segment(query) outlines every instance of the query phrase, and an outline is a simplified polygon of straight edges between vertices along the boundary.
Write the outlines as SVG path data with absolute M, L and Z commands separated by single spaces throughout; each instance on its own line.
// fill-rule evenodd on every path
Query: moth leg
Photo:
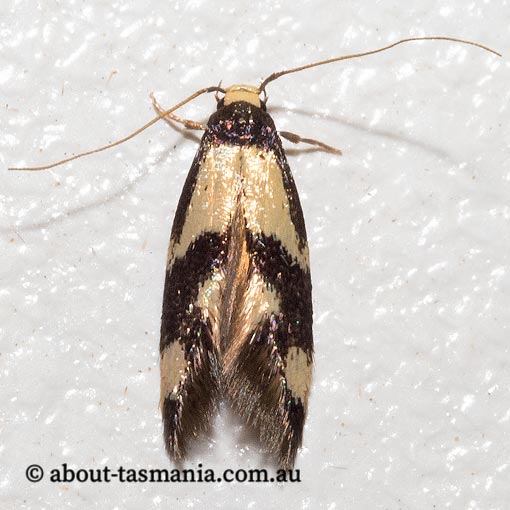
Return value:
M 278 131 L 279 135 L 284 138 L 295 144 L 300 143 L 305 143 L 319 147 L 325 151 L 331 153 L 339 155 L 343 154 L 341 150 L 328 145 L 324 143 L 314 139 L 304 138 L 296 134 L 284 131 Z
M 190 129 L 199 130 L 205 130 L 205 126 L 199 122 L 186 119 L 183 119 L 172 113 L 168 113 L 164 118 L 165 121 L 171 125 L 171 121 L 177 122 L 183 124 L 186 128 Z M 162 114 L 165 110 L 157 101 L 153 93 L 150 93 L 150 95 L 153 105 L 158 114 Z

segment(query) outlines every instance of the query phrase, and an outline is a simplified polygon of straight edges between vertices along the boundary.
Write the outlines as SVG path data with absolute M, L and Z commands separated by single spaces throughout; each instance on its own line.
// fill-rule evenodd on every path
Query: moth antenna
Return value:
M 501 57 L 502 55 L 498 52 L 486 46 L 472 41 L 459 39 L 450 37 L 436 36 L 430 36 L 428 37 L 416 37 L 403 39 L 391 44 L 374 50 L 342 56 L 325 60 L 278 72 L 272 74 L 263 80 L 259 88 L 260 91 L 265 93 L 265 87 L 271 82 L 285 75 L 302 71 L 311 68 L 344 60 L 362 57 L 382 52 L 401 44 L 413 41 L 417 41 L 440 40 L 460 43 L 477 47 Z
M 218 95 L 218 91 L 216 91 L 215 95 L 215 99 L 217 103 L 221 100 L 220 99 Z M 218 84 L 218 89 L 220 88 L 222 84 L 222 80 L 220 80 Z M 224 92 L 224 90 L 221 91 Z
M 156 117 L 137 130 L 125 137 L 117 141 L 93 150 L 83 152 L 49 165 L 34 167 L 11 167 L 7 169 L 10 171 L 38 171 L 50 169 L 82 157 L 103 151 L 112 148 L 125 142 L 136 136 L 163 118 L 170 113 L 186 104 L 202 94 L 214 92 L 226 92 L 223 88 L 217 86 L 213 86 L 198 90 L 196 92 L 167 110 L 160 112 L 157 117 Z

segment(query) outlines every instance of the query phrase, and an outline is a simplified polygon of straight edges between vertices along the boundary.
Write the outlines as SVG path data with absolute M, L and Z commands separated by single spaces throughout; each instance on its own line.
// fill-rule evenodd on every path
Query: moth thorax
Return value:
M 261 102 L 259 96 L 260 90 L 256 87 L 248 85 L 234 85 L 227 88 L 224 99 L 224 105 L 228 105 L 234 102 L 240 101 L 244 101 L 254 105 L 260 108 L 261 106 Z

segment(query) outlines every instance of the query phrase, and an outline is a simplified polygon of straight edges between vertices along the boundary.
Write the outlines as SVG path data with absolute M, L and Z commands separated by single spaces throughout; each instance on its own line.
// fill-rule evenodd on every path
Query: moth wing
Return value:
M 218 346 L 220 306 L 225 274 L 225 248 L 232 198 L 227 191 L 231 188 L 233 177 L 227 173 L 229 165 L 219 168 L 210 145 L 202 142 L 187 179 L 177 209 L 170 240 L 163 303 L 160 348 L 160 361 L 161 389 L 160 404 L 164 428 L 165 445 L 170 456 L 175 459 L 184 458 L 189 441 L 209 428 L 212 417 L 216 411 L 220 390 L 221 373 Z
M 236 411 L 258 431 L 262 441 L 268 449 L 278 455 L 280 466 L 288 468 L 293 466 L 297 451 L 301 444 L 312 373 L 313 354 L 311 284 L 308 249 L 303 217 L 295 185 L 282 150 L 280 155 L 270 150 L 248 146 L 243 148 L 242 202 L 244 221 L 244 240 L 242 250 L 247 270 L 247 281 L 238 288 L 238 297 L 232 319 L 232 324 L 223 358 L 223 375 L 226 391 Z

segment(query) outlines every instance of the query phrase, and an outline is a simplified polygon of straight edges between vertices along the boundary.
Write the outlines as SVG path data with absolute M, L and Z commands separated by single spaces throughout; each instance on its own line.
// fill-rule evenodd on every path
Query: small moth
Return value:
M 211 116 L 179 201 L 172 230 L 168 255 L 161 330 L 161 403 L 166 447 L 171 456 L 177 458 L 184 456 L 189 440 L 208 428 L 220 397 L 226 397 L 241 416 L 258 431 L 262 441 L 270 451 L 277 452 L 281 466 L 292 466 L 301 440 L 312 374 L 312 303 L 308 248 L 304 220 L 296 188 L 274 123 L 260 98 L 258 88 L 239 85 L 227 88 L 216 113 Z
M 276 456 L 281 467 L 292 468 L 301 443 L 311 385 L 313 360 L 311 279 L 306 230 L 297 190 L 274 122 L 266 110 L 265 87 L 281 76 L 320 65 L 381 52 L 408 41 L 440 39 L 473 45 L 499 55 L 494 51 L 477 43 L 446 37 L 422 37 L 402 40 L 377 50 L 339 57 L 272 74 L 257 87 L 242 85 L 203 88 L 170 109 L 164 110 L 153 100 L 159 116 L 129 136 L 99 149 L 80 154 L 51 165 L 22 170 L 43 170 L 122 143 L 161 119 L 180 122 L 189 128 L 205 130 L 179 200 L 171 233 L 167 259 L 160 339 L 160 402 L 167 453 L 175 460 L 184 458 L 190 442 L 209 428 L 220 399 L 226 399 L 258 434 L 264 447 Z M 206 126 L 174 116 L 173 111 L 200 95 L 210 92 L 224 93 Z M 324 144 L 289 133 L 279 133 L 292 142 L 304 141 L 334 152 L 340 152 Z

